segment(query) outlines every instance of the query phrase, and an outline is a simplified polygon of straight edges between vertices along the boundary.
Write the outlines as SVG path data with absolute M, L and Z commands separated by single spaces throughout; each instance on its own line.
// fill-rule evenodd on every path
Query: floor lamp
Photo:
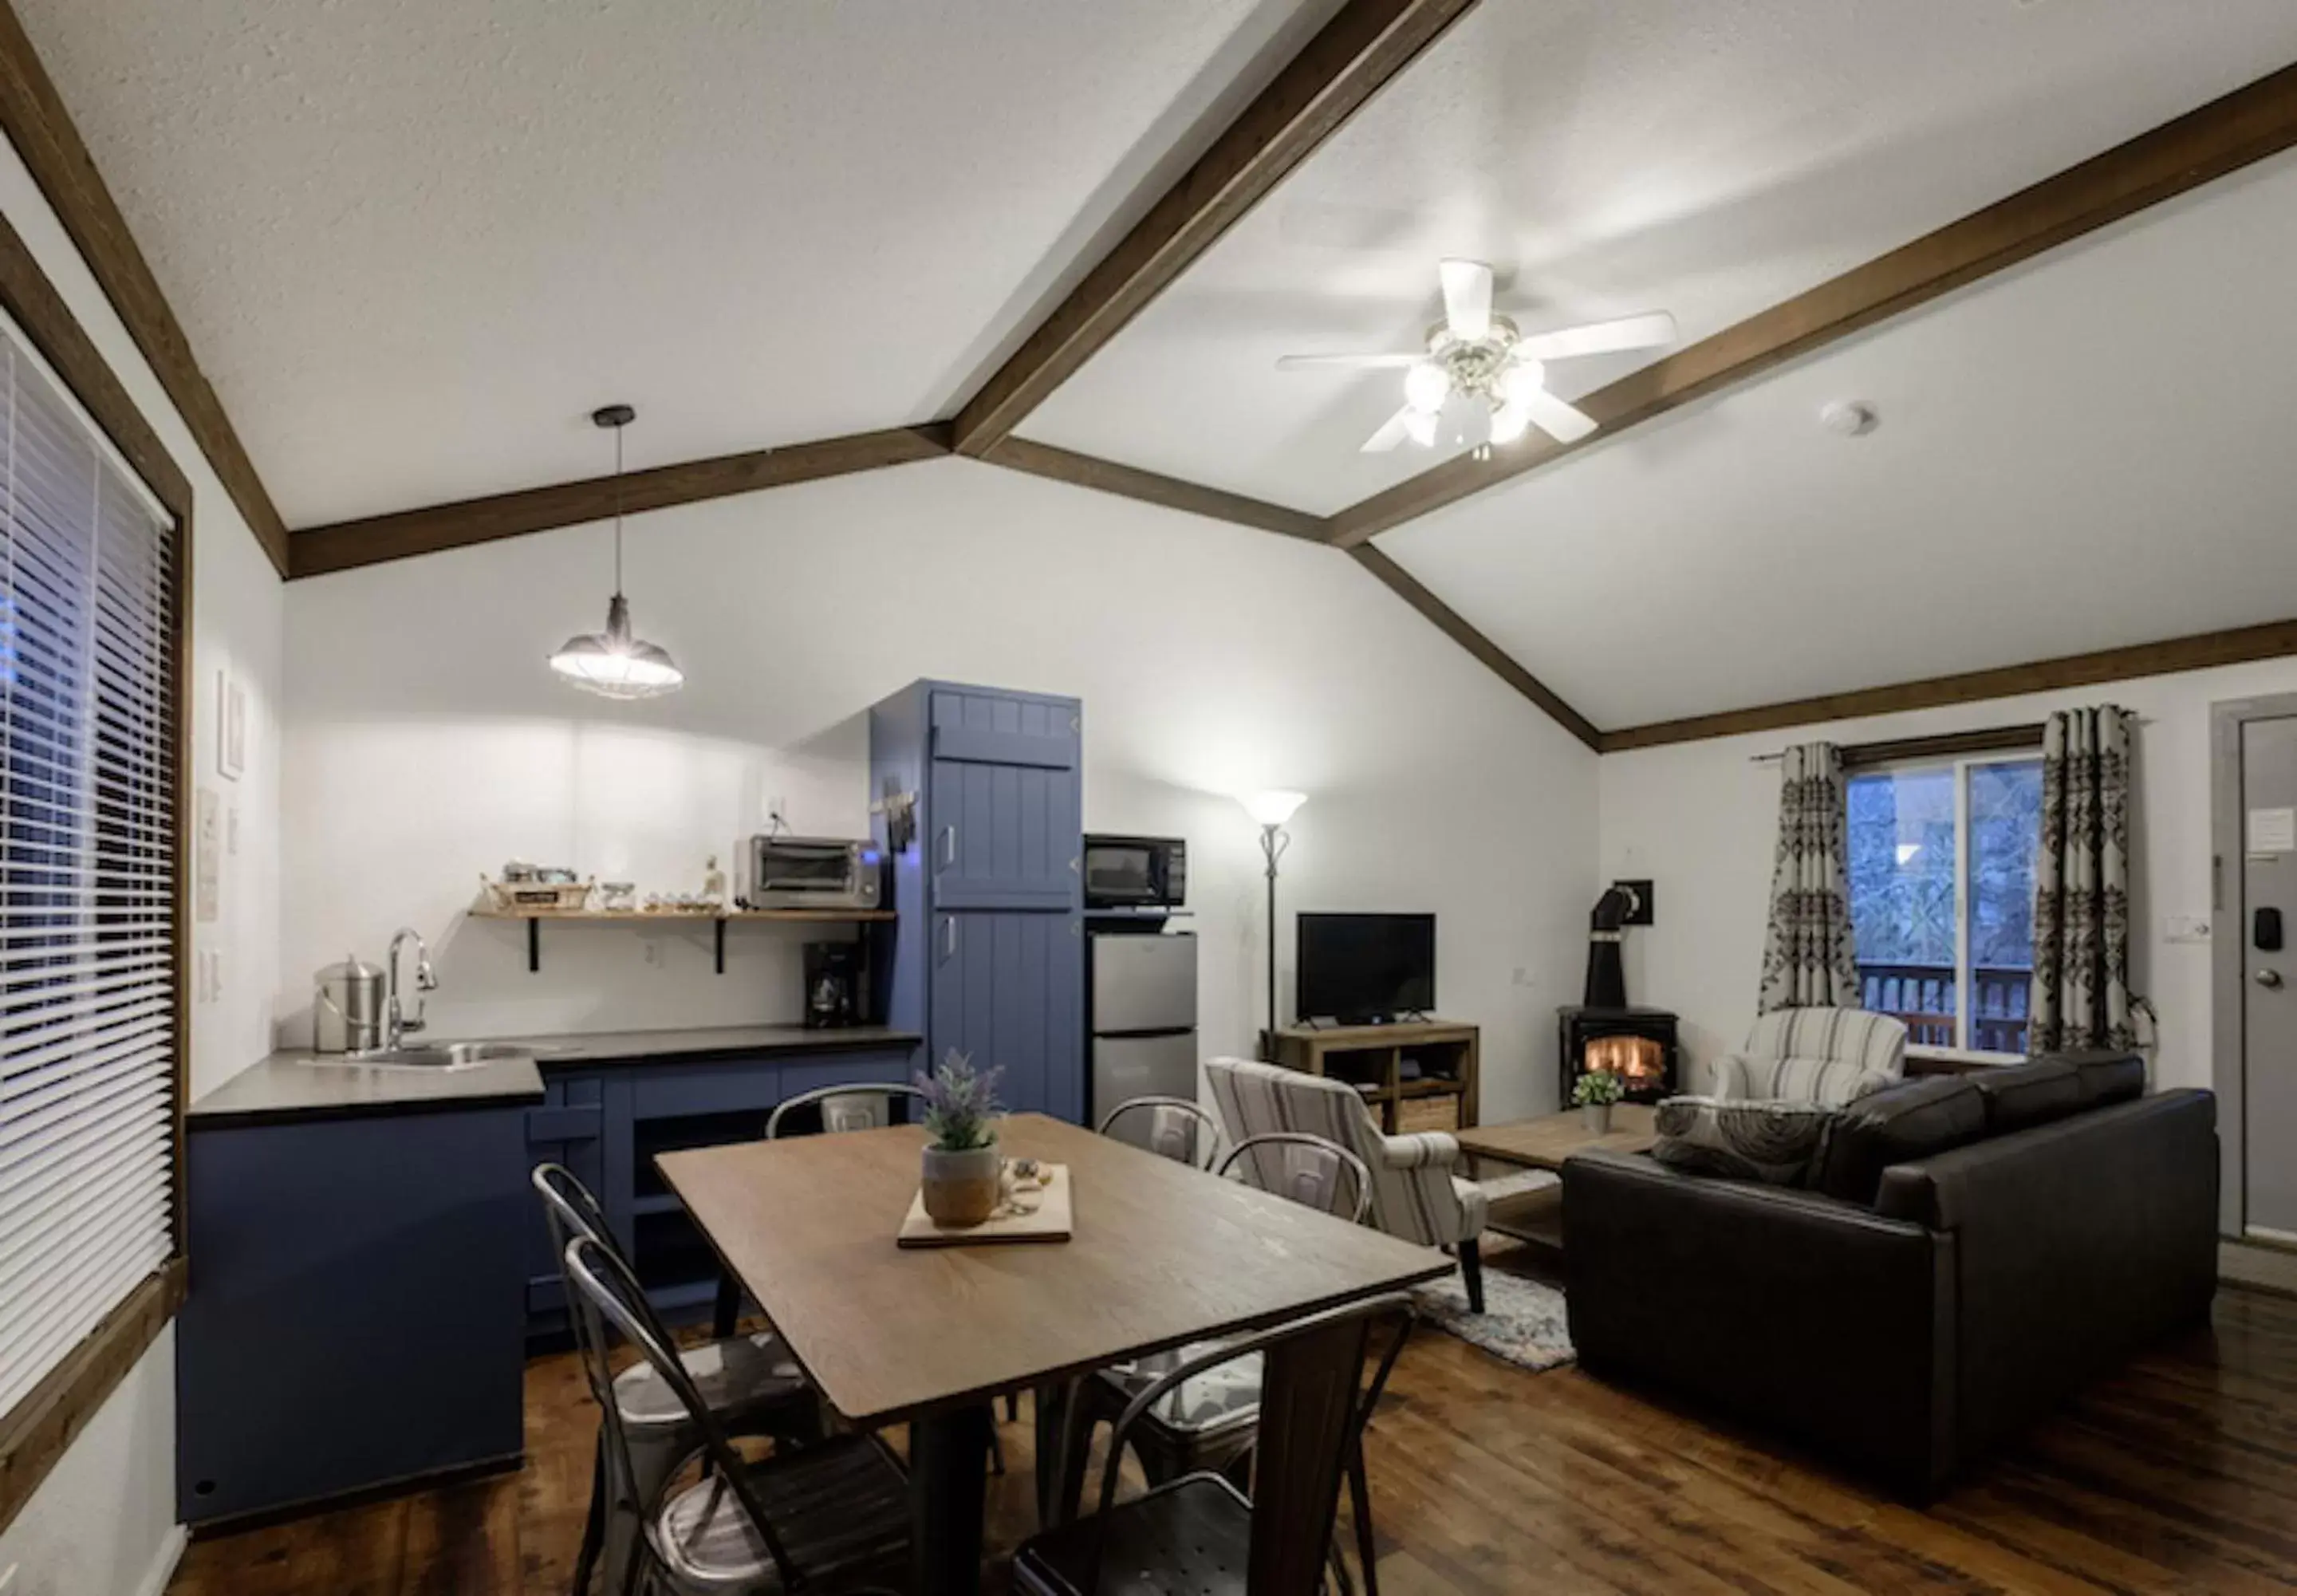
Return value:
M 1260 827 L 1267 886 L 1267 1028 L 1264 1033 L 1263 1052 L 1265 1060 L 1274 1062 L 1276 1052 L 1275 1036 L 1279 1024 L 1276 977 L 1276 888 L 1279 861 L 1291 840 L 1282 827 L 1305 800 L 1305 793 L 1273 790 L 1256 793 L 1239 801 Z

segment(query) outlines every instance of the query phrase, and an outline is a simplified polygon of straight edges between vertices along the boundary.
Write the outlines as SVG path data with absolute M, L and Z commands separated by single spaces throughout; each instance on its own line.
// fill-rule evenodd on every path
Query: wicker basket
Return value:
M 587 909 L 596 881 L 564 884 L 532 882 L 501 882 L 482 876 L 481 907 L 496 913 L 538 912 L 572 913 Z
M 1406 1098 L 1397 1103 L 1396 1123 L 1399 1133 L 1430 1131 L 1455 1131 L 1461 1128 L 1460 1122 L 1461 1098 L 1457 1093 Z

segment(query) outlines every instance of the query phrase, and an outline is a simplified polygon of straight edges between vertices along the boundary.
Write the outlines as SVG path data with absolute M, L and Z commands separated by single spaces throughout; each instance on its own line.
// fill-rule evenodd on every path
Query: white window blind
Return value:
M 0 1415 L 7 1412 L 171 1254 L 174 1136 L 176 815 L 175 528 L 12 329 L 0 328 L 0 519 L 4 521 L 4 569 L 0 569 L 0 731 L 4 731 L 4 785 L 0 789 Z

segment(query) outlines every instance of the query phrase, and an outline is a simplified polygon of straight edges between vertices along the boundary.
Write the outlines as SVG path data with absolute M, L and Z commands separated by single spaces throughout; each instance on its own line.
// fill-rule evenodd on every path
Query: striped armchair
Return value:
M 1903 1076 L 1907 1029 L 1901 1022 L 1888 1015 L 1845 1008 L 1815 1007 L 1776 1010 L 1758 1017 L 1743 1051 L 1717 1058 L 1714 1097 L 1742 1099 L 1788 1099 L 1840 1106 L 1893 1083 Z
M 1379 1131 L 1358 1091 L 1345 1082 L 1254 1061 L 1216 1057 L 1206 1065 L 1214 1102 L 1231 1143 L 1272 1131 L 1305 1132 L 1334 1141 L 1363 1160 L 1372 1176 L 1371 1223 L 1405 1240 L 1456 1250 L 1472 1311 L 1484 1311 L 1478 1241 L 1488 1214 L 1488 1197 L 1478 1186 L 1450 1173 L 1460 1155 L 1455 1138 L 1438 1131 L 1389 1137 Z

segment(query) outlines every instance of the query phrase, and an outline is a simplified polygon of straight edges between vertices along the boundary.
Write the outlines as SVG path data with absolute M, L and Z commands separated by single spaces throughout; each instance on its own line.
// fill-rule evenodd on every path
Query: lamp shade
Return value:
M 1240 797 L 1239 801 L 1256 822 L 1264 826 L 1280 826 L 1288 821 L 1306 799 L 1306 794 L 1297 791 L 1268 790 Z
M 683 675 L 665 650 L 632 636 L 626 601 L 618 592 L 611 600 L 606 631 L 572 637 L 550 657 L 551 669 L 573 685 L 600 696 L 626 700 L 649 698 L 677 690 L 683 683 Z

